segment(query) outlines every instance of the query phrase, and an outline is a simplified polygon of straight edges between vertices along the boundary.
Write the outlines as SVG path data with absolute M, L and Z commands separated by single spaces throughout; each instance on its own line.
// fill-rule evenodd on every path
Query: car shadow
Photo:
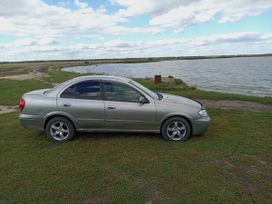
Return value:
M 91 139 L 89 138 L 96 139 L 104 139 L 121 138 L 147 138 L 158 139 L 162 139 L 161 135 L 157 133 L 136 133 L 118 132 L 77 132 L 76 134 L 76 138 L 74 139 Z

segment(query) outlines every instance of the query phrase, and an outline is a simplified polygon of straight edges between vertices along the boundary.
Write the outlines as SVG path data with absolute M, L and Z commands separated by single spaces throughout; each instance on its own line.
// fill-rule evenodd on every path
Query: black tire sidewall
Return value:
M 180 141 L 182 142 L 188 140 L 191 135 L 191 127 L 188 121 L 185 119 L 181 117 L 172 117 L 168 119 L 163 123 L 161 130 L 161 133 L 164 139 L 170 141 L 174 141 L 178 142 Z M 183 123 L 186 128 L 186 135 L 182 138 L 179 140 L 172 140 L 172 139 L 168 137 L 167 130 L 168 125 L 173 122 L 175 121 L 178 121 Z
M 47 122 L 45 131 L 46 133 L 46 135 L 50 141 L 58 143 L 69 141 L 73 139 L 75 134 L 75 129 L 73 125 L 70 121 L 70 120 L 67 119 L 63 117 L 55 117 L 51 119 Z M 64 140 L 58 141 L 60 140 L 56 140 L 51 136 L 50 132 L 50 128 L 53 123 L 58 122 L 58 121 L 61 122 L 65 123 L 69 129 L 69 136 Z

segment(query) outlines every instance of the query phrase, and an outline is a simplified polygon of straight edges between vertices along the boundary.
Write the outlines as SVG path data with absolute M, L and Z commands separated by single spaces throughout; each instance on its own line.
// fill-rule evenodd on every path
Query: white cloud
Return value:
M 255 43 L 272 43 L 272 33 L 266 33 L 264 34 L 256 32 L 240 32 L 236 33 L 232 33 L 221 35 L 215 35 L 208 37 L 201 37 L 195 38 L 193 42 L 192 43 L 199 46 L 214 45 L 226 44 L 231 45 L 239 43 L 244 43 L 249 45 Z
M 173 26 L 185 26 L 193 24 L 197 24 L 213 20 L 216 14 L 220 14 L 222 16 L 219 20 L 220 23 L 224 23 L 236 21 L 246 16 L 252 16 L 259 15 L 264 12 L 272 9 L 272 2 L 269 0 L 258 0 L 260 1 L 244 0 L 237 1 L 233 0 L 226 1 L 210 0 L 203 0 L 184 6 L 182 5 L 176 8 L 170 10 L 162 15 L 156 16 L 150 21 L 150 25 Z
M 132 42 L 119 39 L 110 41 L 100 44 L 78 44 L 63 46 L 64 45 L 54 46 L 54 44 L 43 44 L 45 40 L 35 41 L 34 44 L 31 40 L 26 39 L 10 45 L 4 44 L 0 45 L 5 51 L 0 54 L 0 61 L 13 60 L 22 60 L 27 59 L 31 60 L 50 59 L 62 59 L 107 58 L 141 57 L 171 56 L 192 55 L 203 55 L 226 54 L 235 54 L 268 52 L 272 52 L 272 33 L 242 32 L 238 33 L 232 33 L 221 35 L 215 35 L 207 37 L 187 38 L 177 38 L 151 41 L 147 42 L 139 41 Z
M 109 26 L 113 26 L 120 22 L 123 22 L 125 19 L 117 15 L 109 15 L 105 13 L 105 9 L 102 7 L 96 10 L 81 1 L 74 1 L 78 8 L 79 9 L 73 10 L 59 6 L 49 5 L 40 0 L 14 0 L 12 1 L 0 1 L 0 33 L 4 34 L 21 35 L 43 35 L 45 34 L 54 35 L 70 33 L 75 33 L 95 31 Z
M 119 10 L 119 13 L 126 16 L 136 16 L 150 13 L 155 14 L 161 14 L 167 12 L 167 11 L 180 5 L 186 5 L 192 2 L 197 1 L 195 0 L 159 0 L 161 1 L 155 0 L 111 0 L 109 1 L 113 4 L 119 5 L 124 7 L 125 8 Z
M 79 8 L 83 9 L 88 7 L 88 3 L 82 2 L 79 0 L 74 0 L 75 5 Z
M 216 14 L 222 15 L 218 22 L 224 23 L 236 21 L 246 16 L 250 16 L 259 15 L 264 12 L 272 9 L 272 5 L 271 0 L 258 0 L 260 1 L 244 0 L 237 1 L 233 0 L 224 1 L 214 0 L 202 0 L 197 2 L 192 3 L 186 6 L 182 5 L 167 12 L 161 15 L 155 16 L 150 22 L 151 25 L 159 25 L 164 27 L 179 26 L 185 26 L 193 24 L 197 24 L 213 20 Z
M 159 2 L 155 0 L 141 0 L 137 1 L 127 0 L 110 0 L 113 4 L 117 4 L 125 7 L 119 10 L 119 14 L 126 16 L 135 16 L 147 14 L 151 14 L 153 16 L 149 23 L 152 25 L 159 25 L 163 27 L 176 27 L 180 26 L 184 27 L 192 24 L 196 24 L 206 22 L 213 20 L 216 14 L 222 15 L 218 22 L 222 23 L 231 22 L 239 20 L 246 16 L 252 16 L 259 15 L 264 12 L 272 9 L 272 4 L 271 0 L 260 0 L 256 1 L 252 0 L 239 0 L 241 1 L 233 0 L 224 1 L 220 0 L 192 0 L 194 1 L 186 0 L 160 0 Z
M 92 8 L 88 3 L 78 0 L 74 0 L 73 2 L 77 9 L 71 9 L 67 7 L 67 3 L 61 1 L 59 6 L 45 4 L 43 0 L 14 0 L 10 1 L 0 1 L 0 34 L 23 35 L 23 36 L 32 35 L 44 35 L 45 30 L 47 35 L 53 36 L 71 34 L 81 34 L 95 31 L 118 35 L 144 33 L 155 34 L 165 31 L 161 28 L 166 28 L 173 27 L 173 32 L 182 32 L 188 26 L 192 24 L 197 24 L 210 21 L 218 14 L 220 17 L 219 22 L 224 23 L 238 20 L 245 16 L 254 15 L 258 15 L 267 10 L 272 9 L 272 5 L 271 0 L 261 0 L 257 1 L 249 0 L 242 0 L 238 1 L 232 0 L 225 1 L 217 0 L 159 0 L 159 4 L 157 0 L 140 0 L 136 1 L 130 0 L 110 0 L 111 3 L 123 7 L 117 12 L 109 15 L 103 5 L 97 9 Z M 119 24 L 129 20 L 129 16 L 140 16 L 139 15 L 150 14 L 150 26 L 136 27 L 130 27 L 122 26 Z
M 42 46 L 55 45 L 59 43 L 58 41 L 52 38 L 48 38 L 47 37 L 43 38 L 37 39 L 24 38 L 15 40 L 14 45 L 15 46 Z
M 183 26 L 183 27 L 191 24 L 202 23 L 206 22 L 211 20 L 215 14 L 219 12 L 220 10 L 219 6 L 215 6 L 213 3 L 205 1 L 200 1 L 187 5 L 188 6 L 183 6 L 183 5 L 176 8 L 174 8 L 169 11 L 168 12 L 161 15 L 157 16 L 150 20 L 150 24 L 153 25 L 159 25 L 163 27 L 172 27 Z
M 58 5 L 50 5 L 41 0 L 12 0 L 8 1 L 0 0 L 0 34 L 12 35 L 17 40 L 1 43 L 0 60 L 33 59 L 103 58 L 108 57 L 132 57 L 176 55 L 220 54 L 245 53 L 272 52 L 271 33 L 245 32 L 192 38 L 170 38 L 171 32 L 179 33 L 178 36 L 182 36 L 184 29 L 193 24 L 198 24 L 215 20 L 220 23 L 224 23 L 236 21 L 246 16 L 255 16 L 272 9 L 271 0 L 242 0 L 238 1 L 232 0 L 225 1 L 219 0 L 116 0 L 109 0 L 112 4 L 120 6 L 119 10 L 115 12 L 105 10 L 108 5 L 102 5 L 96 9 L 91 7 L 92 1 L 88 4 L 86 0 L 61 1 Z M 136 34 L 141 34 L 141 39 L 150 39 L 150 41 L 137 41 L 136 37 L 131 41 L 122 41 L 123 36 L 127 39 Z M 146 22 L 143 26 L 141 19 L 139 24 L 133 28 L 135 16 L 143 15 Z M 118 38 L 112 41 L 104 42 L 108 39 Z
M 40 0 L 14 0 L 12 1 L 0 1 L 0 34 L 6 34 L 22 36 L 27 36 L 31 35 L 38 36 L 44 36 L 45 31 L 47 35 L 58 37 L 57 36 L 70 34 L 71 35 L 85 35 L 91 32 L 99 32 L 116 35 L 133 34 L 156 34 L 165 31 L 161 28 L 152 26 L 152 27 L 144 26 L 146 27 L 129 27 L 117 25 L 120 23 L 127 21 L 127 19 L 118 13 L 110 15 L 106 13 L 105 7 L 101 6 L 95 10 L 86 3 L 79 0 L 74 0 L 74 4 L 78 8 L 73 10 L 65 7 L 65 2 L 61 2 L 61 5 L 56 6 L 47 4 Z
M 165 30 L 161 28 L 157 27 L 134 27 L 116 26 L 110 26 L 112 27 L 107 27 L 102 30 L 106 33 L 116 35 L 133 34 L 156 34 L 164 32 Z

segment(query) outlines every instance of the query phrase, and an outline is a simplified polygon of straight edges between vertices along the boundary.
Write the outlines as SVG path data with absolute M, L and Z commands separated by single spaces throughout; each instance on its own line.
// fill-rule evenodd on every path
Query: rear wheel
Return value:
M 62 142 L 69 141 L 73 139 L 75 134 L 75 129 L 72 123 L 67 119 L 63 117 L 55 117 L 50 120 L 49 121 L 46 126 L 46 134 L 49 139 L 50 140 L 54 142 Z
M 174 117 L 167 119 L 163 124 L 161 131 L 161 133 L 164 139 L 172 141 L 185 141 L 189 138 L 191 134 L 191 130 L 190 125 L 186 119 L 179 117 Z

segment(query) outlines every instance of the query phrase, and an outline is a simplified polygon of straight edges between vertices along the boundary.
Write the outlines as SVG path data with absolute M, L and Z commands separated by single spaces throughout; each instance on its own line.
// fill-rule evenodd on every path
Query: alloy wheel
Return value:
M 175 141 L 180 140 L 184 137 L 186 136 L 186 126 L 182 123 L 184 122 L 178 121 L 174 121 L 170 123 L 169 124 L 167 127 L 167 133 L 168 137 Z
M 50 128 L 50 133 L 52 137 L 56 140 L 60 141 L 64 140 L 68 138 L 70 130 L 69 132 L 68 124 L 67 126 L 64 122 L 58 121 L 57 121 L 51 125 Z

